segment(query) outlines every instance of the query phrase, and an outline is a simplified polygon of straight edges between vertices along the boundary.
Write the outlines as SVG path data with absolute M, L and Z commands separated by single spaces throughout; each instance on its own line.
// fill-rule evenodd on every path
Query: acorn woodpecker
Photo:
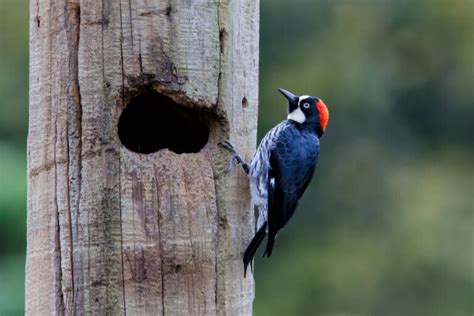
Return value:
M 288 99 L 288 118 L 270 130 L 262 140 L 250 164 L 246 163 L 238 153 L 234 145 L 227 141 L 219 144 L 231 153 L 228 165 L 229 172 L 236 163 L 241 164 L 245 172 L 249 175 L 252 201 L 259 209 L 255 235 L 244 253 L 244 277 L 248 266 L 252 261 L 258 247 L 268 233 L 268 238 L 264 256 L 270 257 L 273 247 L 275 238 L 279 230 L 285 226 L 294 213 L 298 203 L 313 176 L 318 158 L 320 145 L 319 140 L 323 135 L 329 119 L 328 109 L 321 99 L 310 96 L 297 96 L 281 88 L 277 90 Z

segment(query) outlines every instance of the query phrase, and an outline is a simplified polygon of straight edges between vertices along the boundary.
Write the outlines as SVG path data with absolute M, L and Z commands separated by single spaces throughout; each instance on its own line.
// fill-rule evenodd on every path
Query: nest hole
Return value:
M 178 154 L 185 153 L 197 153 L 207 144 L 209 137 L 209 126 L 206 114 L 202 109 L 191 108 L 180 105 L 170 98 L 155 91 L 144 91 L 132 99 L 123 111 L 118 122 L 118 135 L 122 144 L 131 151 L 143 154 L 149 154 L 166 148 Z

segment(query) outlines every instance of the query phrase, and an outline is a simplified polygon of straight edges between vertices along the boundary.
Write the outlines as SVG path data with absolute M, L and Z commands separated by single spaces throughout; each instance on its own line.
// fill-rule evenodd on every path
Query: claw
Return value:
M 237 160 L 235 156 L 231 156 L 231 157 L 228 162 L 226 170 L 226 173 L 230 173 L 236 165 L 237 164 Z
M 233 154 L 236 154 L 236 150 L 233 144 L 232 144 L 228 141 L 222 141 L 224 142 L 220 142 L 217 144 L 227 150 Z
M 249 168 L 247 164 L 242 159 L 238 153 L 234 145 L 228 141 L 224 141 L 218 143 L 219 146 L 227 150 L 231 155 L 228 162 L 226 172 L 230 173 L 235 166 L 235 165 L 240 164 L 241 164 L 244 170 L 248 175 L 249 171 Z
M 235 148 L 233 144 L 232 144 L 228 141 L 222 141 L 224 142 L 219 142 L 218 145 L 230 152 L 231 156 L 229 159 L 226 170 L 227 173 L 230 173 L 235 166 L 238 162 L 237 155 L 238 157 L 238 155 Z
M 227 141 L 222 141 L 224 142 L 219 142 L 218 145 L 223 148 L 230 152 L 231 156 L 228 161 L 227 167 L 226 170 L 227 173 L 230 173 L 235 166 L 237 162 L 235 147 L 229 142 Z

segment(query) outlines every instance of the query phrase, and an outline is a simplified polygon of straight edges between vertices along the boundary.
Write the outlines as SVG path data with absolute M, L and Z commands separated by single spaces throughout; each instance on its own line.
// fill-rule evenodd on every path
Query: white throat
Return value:
M 297 109 L 288 114 L 287 118 L 288 120 L 292 120 L 301 124 L 305 122 L 306 118 L 304 113 L 301 110 L 299 106 Z

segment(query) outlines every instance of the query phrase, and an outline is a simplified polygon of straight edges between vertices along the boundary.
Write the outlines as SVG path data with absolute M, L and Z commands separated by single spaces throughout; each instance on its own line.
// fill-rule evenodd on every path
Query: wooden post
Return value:
M 253 234 L 253 219 L 247 179 L 243 172 L 225 173 L 228 154 L 216 145 L 220 140 L 231 139 L 249 160 L 254 152 L 256 138 L 258 85 L 259 2 L 252 0 L 100 0 L 31 0 L 30 37 L 30 116 L 28 142 L 28 239 L 26 270 L 26 312 L 31 315 L 72 314 L 235 315 L 252 314 L 253 286 L 252 275 L 243 278 L 242 253 Z

